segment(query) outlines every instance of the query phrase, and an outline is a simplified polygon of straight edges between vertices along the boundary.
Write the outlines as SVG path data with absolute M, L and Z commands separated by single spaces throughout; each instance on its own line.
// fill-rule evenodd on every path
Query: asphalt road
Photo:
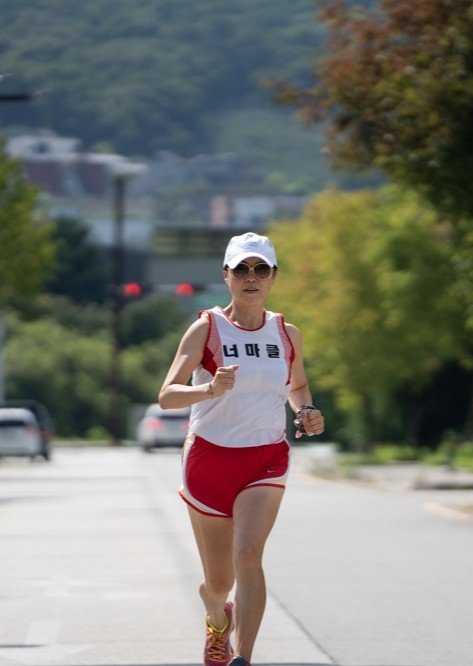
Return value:
M 171 449 L 147 456 L 134 448 L 118 449 L 58 449 L 51 464 L 11 459 L 0 461 L 0 666 L 170 666 L 201 665 L 203 614 L 197 590 L 201 572 L 184 505 L 175 493 L 179 480 L 179 453 Z M 406 491 L 401 489 L 320 481 L 306 473 L 308 450 L 295 449 L 291 478 L 276 528 L 270 538 L 265 558 L 269 595 L 267 611 L 254 655 L 254 664 L 297 666 L 470 666 L 473 662 L 473 521 L 447 509 L 450 502 L 473 504 L 473 491 Z

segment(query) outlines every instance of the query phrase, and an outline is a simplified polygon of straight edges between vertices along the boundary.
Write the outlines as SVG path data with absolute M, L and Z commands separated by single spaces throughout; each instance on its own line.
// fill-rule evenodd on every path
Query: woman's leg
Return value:
M 234 573 L 232 556 L 233 550 L 233 520 L 229 518 L 212 517 L 204 515 L 189 507 L 189 513 L 204 572 L 204 580 L 200 587 L 200 593 L 206 609 L 209 622 L 216 628 L 223 628 L 227 620 L 224 610 L 225 603 L 234 583 Z
M 236 623 L 235 653 L 250 662 L 253 648 L 265 607 L 266 591 L 262 562 L 264 546 L 274 524 L 283 495 L 283 489 L 269 486 L 259 486 L 247 489 L 240 493 L 235 501 L 233 511 L 234 530 L 233 563 L 237 582 L 235 599 Z

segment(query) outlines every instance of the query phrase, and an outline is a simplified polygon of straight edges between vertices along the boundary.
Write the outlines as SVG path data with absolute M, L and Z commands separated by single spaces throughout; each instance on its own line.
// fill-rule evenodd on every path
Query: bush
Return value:
M 111 437 L 107 430 L 102 426 L 96 425 L 98 426 L 93 426 L 87 430 L 86 435 L 87 440 L 94 441 L 102 441 L 109 442 L 111 439 Z
M 344 453 L 338 456 L 338 462 L 341 467 L 351 467 L 361 465 L 376 465 L 389 464 L 399 462 L 409 462 L 418 460 L 420 457 L 420 451 L 411 446 L 385 443 L 381 443 L 374 446 L 371 451 L 357 453 L 353 452 Z
M 458 446 L 455 454 L 454 461 L 455 465 L 471 472 L 473 472 L 473 442 L 464 442 Z
M 407 445 L 385 444 L 379 444 L 374 447 L 372 454 L 375 463 L 382 464 L 387 464 L 395 462 L 409 462 L 418 460 L 420 456 L 419 451 L 412 447 Z
M 461 442 L 458 435 L 454 436 L 448 436 L 439 446 L 436 451 L 425 453 L 422 457 L 423 464 L 430 465 L 447 465 L 473 472 L 473 442 Z
M 444 449 L 443 451 L 440 446 L 436 451 L 427 451 L 422 454 L 422 464 L 429 466 L 438 466 L 451 464 L 452 460 L 450 454 Z

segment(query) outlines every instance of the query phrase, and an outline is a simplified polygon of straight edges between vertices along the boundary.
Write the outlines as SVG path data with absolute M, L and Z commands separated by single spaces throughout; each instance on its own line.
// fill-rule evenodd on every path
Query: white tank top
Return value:
M 234 324 L 226 315 L 220 306 L 199 313 L 199 315 L 207 314 L 209 319 L 209 331 L 201 363 L 193 373 L 192 385 L 200 385 L 211 381 L 218 367 L 239 364 L 234 388 L 217 398 L 208 399 L 192 405 L 189 429 L 189 433 L 197 435 L 217 445 L 228 447 L 245 447 L 272 444 L 283 440 L 285 436 L 286 417 L 285 406 L 289 392 L 291 365 L 294 358 L 294 348 L 285 327 L 282 315 L 268 311 L 264 311 L 264 322 L 260 328 L 253 330 L 244 329 Z

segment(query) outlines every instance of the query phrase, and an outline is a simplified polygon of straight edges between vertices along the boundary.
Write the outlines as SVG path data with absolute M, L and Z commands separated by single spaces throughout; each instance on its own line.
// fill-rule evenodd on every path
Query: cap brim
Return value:
M 261 254 L 256 252 L 243 252 L 231 258 L 231 260 L 224 263 L 224 267 L 226 265 L 233 270 L 236 266 L 240 263 L 246 259 L 251 258 L 258 258 L 271 267 L 275 266 L 268 258 Z

